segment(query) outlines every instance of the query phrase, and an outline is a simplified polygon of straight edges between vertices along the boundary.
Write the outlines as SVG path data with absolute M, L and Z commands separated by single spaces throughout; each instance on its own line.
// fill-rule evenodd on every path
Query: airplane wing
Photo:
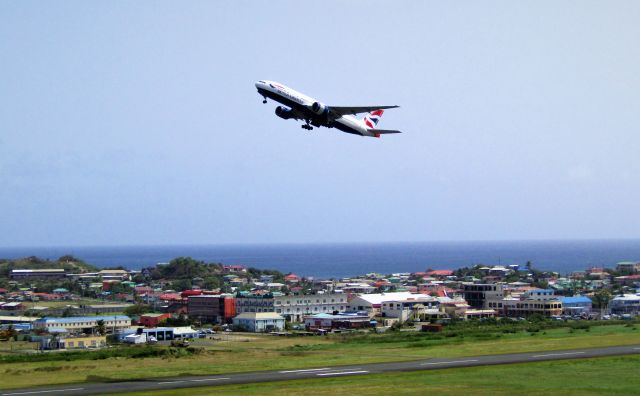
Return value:
M 402 133 L 401 131 L 397 130 L 393 130 L 375 129 L 367 129 L 368 131 L 373 133 L 376 134 L 391 134 Z
M 366 113 L 381 109 L 385 109 L 398 108 L 399 106 L 396 105 L 392 106 L 372 106 L 350 107 L 337 107 L 329 106 L 329 107 L 333 113 L 340 116 L 349 114 L 354 115 L 362 113 Z

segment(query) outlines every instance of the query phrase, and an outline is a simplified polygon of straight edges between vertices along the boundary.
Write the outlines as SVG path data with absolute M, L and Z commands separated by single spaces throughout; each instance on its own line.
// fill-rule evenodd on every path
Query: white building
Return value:
M 282 331 L 285 327 L 285 318 L 279 314 L 273 313 L 248 313 L 243 313 L 233 318 L 233 325 L 241 326 L 252 332 L 261 332 Z
M 128 316 L 120 315 L 108 315 L 106 316 L 67 317 L 61 318 L 44 317 L 33 322 L 33 327 L 37 329 L 42 329 L 51 332 L 80 332 L 93 331 L 98 325 L 98 321 L 102 320 L 106 331 L 111 333 L 114 329 L 117 330 L 131 327 L 131 320 Z
M 609 306 L 612 313 L 617 314 L 636 314 L 640 313 L 640 295 L 628 294 L 623 295 L 614 297 L 611 301 Z
M 408 292 L 392 292 L 388 293 L 383 293 L 363 294 L 359 295 L 351 300 L 348 305 L 348 311 L 367 311 L 371 317 L 381 315 L 383 302 L 390 301 L 401 301 L 422 296 L 428 297 L 429 296 Z
M 292 295 L 274 296 L 274 306 L 275 312 L 283 315 L 291 321 L 300 322 L 303 320 L 303 316 L 321 313 L 345 312 L 348 308 L 347 295 L 340 293 L 336 294 Z
M 414 295 L 409 298 L 391 300 L 382 302 L 381 311 L 381 315 L 384 317 L 397 318 L 402 322 L 403 322 L 409 319 L 418 319 L 425 316 L 439 315 L 439 301 L 434 297 L 427 295 Z

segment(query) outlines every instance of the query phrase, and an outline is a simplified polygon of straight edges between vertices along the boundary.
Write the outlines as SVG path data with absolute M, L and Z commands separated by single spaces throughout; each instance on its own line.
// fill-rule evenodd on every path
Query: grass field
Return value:
M 13 363 L 0 363 L 0 387 L 5 389 L 43 385 L 97 381 L 121 380 L 170 376 L 216 374 L 234 372 L 300 368 L 419 359 L 437 357 L 451 357 L 606 346 L 640 344 L 640 331 L 637 326 L 610 325 L 592 327 L 588 330 L 573 330 L 565 328 L 551 329 L 535 333 L 523 332 L 494 335 L 487 339 L 468 337 L 448 337 L 440 339 L 431 339 L 428 335 L 414 334 L 366 338 L 343 339 L 330 337 L 316 337 L 284 338 L 260 335 L 224 335 L 220 341 L 198 340 L 191 345 L 204 348 L 204 352 L 194 356 L 176 358 L 171 356 L 138 358 L 116 357 L 104 359 Z
M 480 367 L 401 373 L 378 374 L 315 380 L 286 381 L 254 384 L 196 388 L 161 391 L 129 393 L 128 395 L 142 396 L 187 395 L 191 396 L 206 395 L 287 395 L 312 393 L 314 395 L 365 395 L 369 396 L 384 395 L 418 395 L 431 394 L 440 396 L 453 395 L 555 395 L 571 396 L 608 395 L 630 395 L 637 394 L 640 387 L 639 369 L 640 365 L 640 356 L 614 357 Z

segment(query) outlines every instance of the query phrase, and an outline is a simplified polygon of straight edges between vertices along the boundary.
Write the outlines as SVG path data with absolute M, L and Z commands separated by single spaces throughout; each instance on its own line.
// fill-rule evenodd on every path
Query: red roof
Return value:
M 299 277 L 297 275 L 293 274 L 290 274 L 285 276 L 285 280 L 299 280 Z
M 170 300 L 181 300 L 182 298 L 179 294 L 175 293 L 164 293 L 159 296 L 160 299 L 169 301 Z
M 199 290 L 186 290 L 182 292 L 181 295 L 184 298 L 188 298 L 186 297 L 192 296 L 201 295 L 203 291 Z
M 426 275 L 433 276 L 451 276 L 453 275 L 453 271 L 451 270 L 434 270 L 427 272 Z
M 0 288 L 0 293 L 6 293 L 7 291 L 8 290 L 4 288 Z

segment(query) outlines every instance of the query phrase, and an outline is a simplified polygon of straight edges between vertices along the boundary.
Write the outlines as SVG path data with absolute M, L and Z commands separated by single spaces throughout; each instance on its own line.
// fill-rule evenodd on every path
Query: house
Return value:
M 284 277 L 286 283 L 296 283 L 300 281 L 301 280 L 299 276 L 295 274 L 289 274 Z
M 635 275 L 631 275 L 619 276 L 614 278 L 614 282 L 622 286 L 629 286 L 640 285 L 640 274 L 633 274 Z
M 426 276 L 442 279 L 454 275 L 454 272 L 451 270 L 433 270 L 426 272 Z
M 10 311 L 14 311 L 23 310 L 25 307 L 23 303 L 19 302 L 8 302 L 4 303 L 0 302 L 0 310 Z
M 242 265 L 223 265 L 223 271 L 226 273 L 246 273 L 247 269 Z
M 106 346 L 106 336 L 99 336 L 93 335 L 91 336 L 69 337 L 64 337 L 59 340 L 59 344 L 60 349 L 77 349 L 98 348 Z
M 233 318 L 233 324 L 237 326 L 241 326 L 251 332 L 261 332 L 282 331 L 285 327 L 285 318 L 279 314 L 271 312 L 256 313 L 246 312 Z

